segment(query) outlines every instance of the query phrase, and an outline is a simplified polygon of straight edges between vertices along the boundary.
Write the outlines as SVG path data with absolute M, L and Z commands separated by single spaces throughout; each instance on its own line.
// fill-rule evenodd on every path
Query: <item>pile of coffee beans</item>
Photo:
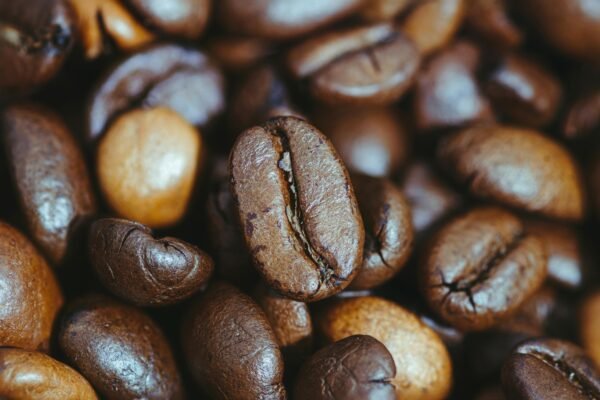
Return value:
M 600 400 L 600 0 L 0 0 L 0 400 L 178 400 L 189 399 L 266 400 Z

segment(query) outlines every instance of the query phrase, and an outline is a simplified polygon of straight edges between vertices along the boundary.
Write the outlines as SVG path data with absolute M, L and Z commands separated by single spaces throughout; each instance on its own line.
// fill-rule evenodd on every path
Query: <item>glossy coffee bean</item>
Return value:
M 439 337 L 413 314 L 396 304 L 378 297 L 367 296 L 344 299 L 331 304 L 317 317 L 316 325 L 319 331 L 328 342 L 332 343 L 353 335 L 370 335 L 382 343 L 390 351 L 396 366 L 396 375 L 392 382 L 395 387 L 396 398 L 410 400 L 419 399 L 435 400 L 447 398 L 452 382 L 452 366 L 447 350 Z
M 519 46 L 523 40 L 523 34 L 519 26 L 515 25 L 508 14 L 507 5 L 507 0 L 472 0 L 467 2 L 468 4 L 465 23 L 474 36 L 502 49 L 513 48 Z
M 135 108 L 168 107 L 182 115 L 191 125 L 204 128 L 209 125 L 224 109 L 224 78 L 214 63 L 202 52 L 172 44 L 164 44 L 151 47 L 127 57 L 109 70 L 92 93 L 86 116 L 86 134 L 90 140 L 97 140 L 119 116 Z
M 84 377 L 68 366 L 42 353 L 12 348 L 0 348 L 0 397 L 7 399 L 34 400 L 98 400 L 94 390 Z
M 184 320 L 181 333 L 183 350 L 192 375 L 212 399 L 286 399 L 286 392 L 282 382 L 283 376 L 283 360 L 277 343 L 277 339 L 264 313 L 254 301 L 234 287 L 225 283 L 214 283 L 190 308 Z
M 382 343 L 370 336 L 364 335 L 354 335 L 341 340 L 318 351 L 307 360 L 300 371 L 294 387 L 294 400 L 321 400 L 332 399 L 363 400 L 396 400 L 395 389 L 391 382 L 396 374 L 396 369 L 392 356 Z
M 526 234 L 522 223 L 510 213 L 498 208 L 478 208 L 456 218 L 438 231 L 426 250 L 424 260 L 421 265 L 419 273 L 422 292 L 432 309 L 438 313 L 443 319 L 464 330 L 480 330 L 489 328 L 516 311 L 543 283 L 547 272 L 547 256 L 543 244 L 538 238 Z
M 441 128 L 458 126 L 492 118 L 491 108 L 488 101 L 481 92 L 475 75 L 479 62 L 480 56 L 478 48 L 468 42 L 463 42 L 456 43 L 433 56 L 421 70 L 417 81 L 414 100 L 414 114 L 418 128 L 423 129 Z
M 103 397 L 117 400 L 137 398 L 152 399 L 184 399 L 182 383 L 169 344 L 157 325 L 147 316 L 135 308 L 123 305 L 106 297 L 92 295 L 79 300 L 69 305 L 57 330 L 59 346 L 67 361 L 85 377 Z
M 91 264 L 103 285 L 120 298 L 140 306 L 158 306 L 176 303 L 191 296 L 207 283 L 213 272 L 214 264 L 209 255 L 196 247 L 179 239 L 168 237 L 157 239 L 148 227 L 131 221 L 109 218 L 96 220 L 90 228 L 89 251 Z
M 588 355 L 593 361 L 598 369 L 600 370 L 600 292 L 595 292 L 586 296 L 580 308 L 579 315 L 579 332 L 581 339 L 581 343 Z
M 155 108 L 146 110 L 135 110 L 124 114 L 115 121 L 99 143 L 96 167 L 101 190 L 106 200 L 119 216 L 136 221 L 154 228 L 172 225 L 176 223 L 183 217 L 192 193 L 199 167 L 202 142 L 200 135 L 183 117 L 167 108 Z
M 487 79 L 486 85 L 486 93 L 495 107 L 511 121 L 520 125 L 535 127 L 545 126 L 553 120 L 560 104 L 562 93 L 561 87 L 557 78 L 539 64 L 520 55 L 512 54 L 501 59 L 492 71 Z
M 4 0 L 0 4 L 0 64 L 0 100 L 9 96 L 17 95 L 27 92 L 36 87 L 47 82 L 57 74 L 70 51 L 74 42 L 75 16 L 70 6 L 66 0 L 34 0 L 26 2 Z
M 534 339 L 518 345 L 505 363 L 502 372 L 502 383 L 504 392 L 509 399 L 522 400 L 540 400 L 544 399 L 563 400 L 579 400 L 600 398 L 600 374 L 595 369 L 593 364 L 579 347 L 568 342 L 555 339 Z
M 353 175 L 352 180 L 365 226 L 365 247 L 363 257 L 363 264 L 358 274 L 351 283 L 350 288 L 359 290 L 372 288 L 381 285 L 395 276 L 406 263 L 412 251 L 413 243 L 413 233 L 410 208 L 404 196 L 394 184 L 384 178 L 375 178 L 359 175 Z
M 314 117 L 315 125 L 329 137 L 340 156 L 350 171 L 376 177 L 390 176 L 396 173 L 406 161 L 410 152 L 408 133 L 407 129 L 397 116 L 397 111 L 390 107 L 364 107 L 320 107 Z
M 221 27 L 230 32 L 273 39 L 285 39 L 302 35 L 334 22 L 347 16 L 356 11 L 366 0 L 332 0 L 325 2 L 307 2 L 303 0 L 262 0 L 254 1 L 250 6 L 245 0 L 220 0 L 214 2 L 216 10 L 215 17 Z
M 62 120 L 55 114 L 41 107 L 31 104 L 23 104 L 10 106 L 0 116 L 1 128 L 4 134 L 4 143 L 8 161 L 11 168 L 17 194 L 27 222 L 28 228 L 35 242 L 54 264 L 60 264 L 64 259 L 69 242 L 73 239 L 73 231 L 82 220 L 90 217 L 96 210 L 95 199 L 82 152 Z
M 559 305 L 560 300 L 557 291 L 553 286 L 546 284 L 526 300 L 515 313 L 494 328 L 499 331 L 514 333 L 520 333 L 531 337 L 542 336 L 546 335 L 550 329 L 551 320 Z
M 64 302 L 61 291 L 50 267 L 29 241 L 19 231 L 0 221 L 0 305 L 0 346 L 8 346 L 47 352 L 49 350 L 51 331 L 58 311 Z
M 415 0 L 368 0 L 359 13 L 362 18 L 368 21 L 382 21 L 389 20 L 400 14 L 413 4 Z
M 314 127 L 302 120 L 292 117 L 280 117 L 271 120 L 261 126 L 246 130 L 238 139 L 232 150 L 230 160 L 231 184 L 246 242 L 254 261 L 255 266 L 267 284 L 286 296 L 301 301 L 316 301 L 340 292 L 349 284 L 356 274 L 362 262 L 364 239 L 364 228 L 348 173 L 328 139 Z
M 499 125 L 480 125 L 457 133 L 445 138 L 438 146 L 438 159 L 444 169 L 475 196 L 500 202 L 509 206 L 550 217 L 569 220 L 581 220 L 584 215 L 584 196 L 578 167 L 569 153 L 562 147 L 551 139 L 535 131 Z
M 288 67 L 295 78 L 306 80 L 310 93 L 319 101 L 329 104 L 388 104 L 398 99 L 409 89 L 413 82 L 420 64 L 420 57 L 413 43 L 394 28 L 392 24 L 383 23 L 326 33 L 309 39 L 295 47 L 289 53 L 287 59 Z

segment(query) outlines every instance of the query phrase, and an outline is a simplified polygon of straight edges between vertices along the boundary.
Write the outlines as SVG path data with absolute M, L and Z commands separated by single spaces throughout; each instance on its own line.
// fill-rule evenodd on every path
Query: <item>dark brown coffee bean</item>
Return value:
M 560 400 L 586 400 L 600 398 L 600 374 L 596 371 L 592 362 L 579 347 L 568 342 L 555 339 L 534 339 L 518 345 L 503 366 L 502 375 L 503 390 L 509 399 L 522 400 L 543 400 L 547 399 Z
M 92 224 L 89 241 L 90 261 L 101 282 L 114 294 L 134 304 L 141 306 L 158 306 L 176 303 L 191 296 L 207 283 L 211 276 L 214 266 L 213 262 L 209 255 L 196 247 L 179 239 L 168 237 L 155 239 L 150 228 L 134 222 L 120 219 L 107 218 L 98 220 Z
M 314 117 L 315 125 L 329 137 L 347 167 L 351 171 L 371 176 L 392 176 L 406 161 L 410 152 L 408 133 L 407 129 L 397 116 L 397 111 L 390 107 L 364 107 L 320 107 Z
M 49 351 L 51 331 L 58 311 L 64 302 L 61 291 L 50 267 L 29 241 L 15 229 L 0 221 L 0 346 L 9 346 L 32 350 Z
M 480 208 L 471 211 L 455 219 L 442 228 L 431 242 L 425 252 L 426 256 L 420 267 L 420 283 L 423 294 L 433 310 L 445 320 L 464 330 L 480 330 L 489 328 L 516 311 L 525 300 L 538 290 L 546 277 L 547 269 L 547 257 L 543 244 L 538 238 L 525 234 L 523 224 L 510 213 L 497 208 Z
M 384 23 L 323 34 L 307 40 L 291 50 L 287 59 L 288 68 L 296 79 L 306 79 L 311 93 L 317 100 L 330 104 L 389 104 L 400 98 L 412 85 L 420 64 L 420 56 L 413 43 L 399 32 L 391 24 Z
M 383 21 L 392 19 L 404 11 L 416 1 L 413 0 L 368 0 L 359 13 L 362 18 L 368 21 Z
M 486 93 L 495 107 L 510 120 L 520 125 L 535 127 L 542 127 L 551 122 L 554 118 L 562 97 L 562 90 L 558 79 L 539 64 L 521 56 L 514 54 L 503 57 L 491 72 L 486 83 Z
M 557 290 L 549 285 L 545 285 L 524 302 L 515 313 L 495 327 L 497 331 L 520 333 L 530 337 L 543 336 L 548 334 L 550 327 L 548 326 L 551 322 L 552 315 L 559 306 L 559 300 Z
M 469 42 L 457 42 L 431 58 L 419 73 L 415 90 L 414 105 L 414 114 L 417 126 L 421 129 L 432 129 L 458 126 L 474 122 L 493 118 L 488 101 L 482 94 L 478 85 L 475 74 L 480 59 L 479 50 Z
M 600 370 L 600 292 L 596 291 L 586 296 L 579 310 L 579 333 L 581 340 L 581 344 L 598 369 Z
M 596 131 L 600 126 L 600 89 L 599 89 L 588 94 L 583 95 L 575 100 L 569 107 L 564 119 L 562 131 L 564 137 L 571 138 L 576 138 L 585 136 Z
M 336 399 L 359 400 L 392 400 L 396 399 L 395 390 L 392 380 L 397 372 L 392 356 L 384 345 L 373 337 L 365 335 L 354 335 L 341 340 L 318 351 L 307 360 L 300 371 L 294 387 L 294 400 L 321 400 Z
M 480 38 L 493 45 L 504 49 L 518 47 L 523 40 L 523 34 L 518 26 L 515 25 L 508 15 L 506 0 L 471 0 L 468 4 L 466 11 L 466 25 L 473 33 L 475 37 Z
M 256 64 L 274 52 L 274 45 L 268 41 L 260 38 L 230 35 L 232 36 L 225 36 L 209 37 L 206 45 L 207 51 L 221 67 L 229 71 L 236 72 L 242 71 Z M 235 101 L 235 96 L 230 100 Z
M 182 115 L 189 123 L 197 127 L 206 127 L 224 108 L 224 79 L 220 71 L 204 53 L 172 44 L 165 44 L 154 46 L 129 56 L 110 69 L 92 94 L 86 117 L 86 125 L 88 138 L 93 141 L 100 137 L 115 119 L 124 113 L 138 107 L 149 108 L 162 106 L 170 108 Z
M 366 0 L 330 0 L 326 2 L 311 3 L 304 0 L 261 0 L 255 1 L 250 5 L 244 0 L 220 0 L 215 2 L 216 14 L 215 16 L 220 26 L 231 32 L 273 39 L 285 39 L 305 34 L 343 18 L 355 11 L 364 4 Z
M 147 316 L 133 307 L 126 306 L 102 296 L 89 296 L 73 303 L 68 307 L 58 329 L 58 343 L 69 363 L 85 376 L 101 395 L 109 399 L 122 400 L 135 398 L 154 399 L 184 399 L 182 383 L 169 344 L 157 325 Z
M 364 241 L 364 228 L 348 173 L 331 144 L 323 134 L 305 121 L 292 117 L 279 117 L 244 132 L 238 139 L 232 150 L 230 161 L 231 183 L 247 245 L 252 255 L 255 266 L 268 284 L 282 294 L 299 301 L 316 301 L 340 292 L 349 284 L 356 274 L 362 261 Z
M 74 41 L 75 16 L 70 5 L 66 0 L 33 0 L 25 2 L 5 0 L 0 3 L 0 65 L 0 99 L 30 91 L 37 86 L 47 82 L 58 72 L 71 49 Z
M 480 198 L 489 199 L 517 208 L 555 218 L 571 220 L 582 220 L 585 211 L 583 188 L 578 167 L 573 159 L 565 149 L 549 138 L 535 131 L 499 125 L 480 125 L 454 134 L 441 141 L 438 147 L 437 155 L 442 167 L 459 182 L 465 185 L 472 194 Z
M 68 244 L 73 238 L 75 228 L 82 220 L 90 217 L 96 210 L 95 200 L 86 166 L 81 151 L 62 120 L 50 111 L 32 104 L 24 104 L 8 107 L 0 116 L 1 129 L 4 134 L 4 143 L 19 201 L 24 212 L 29 230 L 35 242 L 54 264 L 60 264 L 66 255 Z
M 68 366 L 42 353 L 10 348 L 0 348 L 0 397 L 4 399 L 37 400 L 98 400 L 94 390 L 84 377 Z
M 283 383 L 283 360 L 277 343 L 277 339 L 264 313 L 254 301 L 234 287 L 225 283 L 215 283 L 193 304 L 184 320 L 181 333 L 183 350 L 192 376 L 213 399 L 238 399 L 243 400 L 266 399 L 286 399 L 286 393 Z
M 394 277 L 406 263 L 411 253 L 413 245 L 413 233 L 410 209 L 407 201 L 397 187 L 389 181 L 381 178 L 373 178 L 365 176 L 353 175 L 352 180 L 365 226 L 365 244 L 363 264 L 359 272 L 350 285 L 350 289 L 369 289 L 380 285 Z

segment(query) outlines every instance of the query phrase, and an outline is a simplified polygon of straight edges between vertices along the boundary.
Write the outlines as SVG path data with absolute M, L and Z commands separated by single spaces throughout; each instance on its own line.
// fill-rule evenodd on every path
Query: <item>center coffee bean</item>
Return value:
M 332 295 L 347 287 L 356 274 L 362 261 L 364 240 L 364 228 L 348 173 L 328 139 L 314 127 L 302 120 L 292 117 L 279 117 L 244 132 L 238 139 L 232 150 L 230 161 L 232 191 L 236 200 L 243 231 L 256 267 L 268 285 L 285 295 L 300 301 L 316 301 Z

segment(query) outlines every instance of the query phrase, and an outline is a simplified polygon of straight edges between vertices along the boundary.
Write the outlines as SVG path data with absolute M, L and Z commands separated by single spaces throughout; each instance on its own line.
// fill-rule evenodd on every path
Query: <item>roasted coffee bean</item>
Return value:
M 391 182 L 382 178 L 375 178 L 359 175 L 353 175 L 352 180 L 365 226 L 365 244 L 363 264 L 359 272 L 350 285 L 350 289 L 369 289 L 380 285 L 394 277 L 406 263 L 411 253 L 413 245 L 413 233 L 410 209 L 407 201 L 399 189 Z
M 286 392 L 282 382 L 283 376 L 283 360 L 277 343 L 277 339 L 264 313 L 254 301 L 234 287 L 225 283 L 214 283 L 190 308 L 184 320 L 181 333 L 183 350 L 192 375 L 212 399 L 286 399 Z
M 571 343 L 554 339 L 534 339 L 518 345 L 505 363 L 502 372 L 502 383 L 504 392 L 509 399 L 522 400 L 552 399 L 557 400 L 583 400 L 600 398 L 600 375 L 595 369 L 592 361 L 588 359 L 583 350 Z
M 185 214 L 193 189 L 201 160 L 202 141 L 198 132 L 180 115 L 169 109 L 160 107 L 146 110 L 136 110 L 128 112 L 115 121 L 99 143 L 96 167 L 101 190 L 106 200 L 119 216 L 136 221 L 151 227 L 165 227 L 177 223 Z
M 129 56 L 109 70 L 92 93 L 86 113 L 86 132 L 89 140 L 97 140 L 120 115 L 136 108 L 168 107 L 179 113 L 191 124 L 197 127 L 205 128 L 223 111 L 225 100 L 223 76 L 214 63 L 202 52 L 172 44 L 154 46 Z
M 489 43 L 502 49 L 513 48 L 519 46 L 523 40 L 523 34 L 518 26 L 513 23 L 508 14 L 506 0 L 469 0 L 466 12 L 466 26 L 473 32 L 473 36 L 480 38 Z
M 396 111 L 390 107 L 342 107 L 330 108 L 320 107 L 314 118 L 315 125 L 329 137 L 347 167 L 351 171 L 371 176 L 390 176 L 396 173 L 406 162 L 410 152 L 408 136 L 408 130 L 398 117 Z
M 299 301 L 316 301 L 340 292 L 348 285 L 357 273 L 362 262 L 364 239 L 364 228 L 348 173 L 331 144 L 323 134 L 305 121 L 292 117 L 280 117 L 271 120 L 261 126 L 246 130 L 238 139 L 232 150 L 230 165 L 232 191 L 236 202 L 246 242 L 258 271 L 269 285 L 284 295 Z
M 27 222 L 28 228 L 35 242 L 54 264 L 60 264 L 63 260 L 74 235 L 78 223 L 92 215 L 96 210 L 95 200 L 85 162 L 81 151 L 62 120 L 55 114 L 41 107 L 31 104 L 21 104 L 8 107 L 0 116 L 0 121 L 8 162 L 11 168 L 17 194 Z
M 209 255 L 196 247 L 179 239 L 168 237 L 158 239 L 154 238 L 152 231 L 146 226 L 126 220 L 108 218 L 95 221 L 90 228 L 89 251 L 91 263 L 101 282 L 114 294 L 129 302 L 141 306 L 157 306 L 176 303 L 191 296 L 205 285 L 211 277 L 214 265 Z
M 368 21 L 383 21 L 392 19 L 404 11 L 416 1 L 413 0 L 368 0 L 359 13 L 361 17 Z
M 92 295 L 81 299 L 69 305 L 58 329 L 58 342 L 61 350 L 70 364 L 84 376 L 103 397 L 117 400 L 137 398 L 152 399 L 184 399 L 184 393 L 180 376 L 175 363 L 171 349 L 159 327 L 147 316 L 133 307 L 126 306 L 105 297 Z
M 396 398 L 410 400 L 421 399 L 434 400 L 447 398 L 451 385 L 452 367 L 447 350 L 439 337 L 413 314 L 395 303 L 377 297 L 365 296 L 345 299 L 332 303 L 317 316 L 316 323 L 317 328 L 326 340 L 331 343 L 353 335 L 370 335 L 382 343 L 390 351 L 396 366 L 396 377 L 390 382 L 395 386 Z
M 551 328 L 548 326 L 551 322 L 552 315 L 559 306 L 559 296 L 556 289 L 553 286 L 545 285 L 525 301 L 516 312 L 507 319 L 494 328 L 499 331 L 521 333 L 533 337 L 546 335 Z
M 424 260 L 420 267 L 419 275 L 422 292 L 432 309 L 438 313 L 443 319 L 464 330 L 480 330 L 489 328 L 516 311 L 520 305 L 540 287 L 546 277 L 547 269 L 547 257 L 545 249 L 540 239 L 526 234 L 522 223 L 510 213 L 498 208 L 478 208 L 456 218 L 438 231 L 426 250 Z
M 387 22 L 373 25 L 326 33 L 309 39 L 291 50 L 287 58 L 288 67 L 295 78 L 306 80 L 311 94 L 319 101 L 330 104 L 388 104 L 400 98 L 412 85 L 420 64 L 420 56 L 413 43 Z
M 511 121 L 525 126 L 538 127 L 545 126 L 553 120 L 560 104 L 562 90 L 559 82 L 551 73 L 538 64 L 520 55 L 513 54 L 503 57 L 493 69 L 486 81 L 486 93 L 495 107 Z
M 564 137 L 569 138 L 576 138 L 586 136 L 600 128 L 600 89 L 587 94 L 583 95 L 575 100 L 569 107 L 563 122 L 562 132 Z
M 419 73 L 417 81 L 414 99 L 414 116 L 416 120 L 417 127 L 421 129 L 432 129 L 458 126 L 483 120 L 489 120 L 493 118 L 488 100 L 483 96 L 477 82 L 475 74 L 480 58 L 479 50 L 469 42 L 457 42 L 431 58 Z
M 33 0 L 25 2 L 5 0 L 0 3 L 0 61 L 0 99 L 28 92 L 37 86 L 45 83 L 55 76 L 62 66 L 74 43 L 75 14 L 66 0 Z
M 256 64 L 274 52 L 274 45 L 268 41 L 261 38 L 231 35 L 233 36 L 211 37 L 206 44 L 207 51 L 221 67 L 229 71 L 236 72 L 242 71 Z M 235 96 L 230 100 L 235 101 Z
M 581 343 L 588 355 L 593 361 L 598 369 L 600 370 L 600 292 L 594 292 L 586 297 L 581 306 L 579 314 L 579 332 L 581 339 Z
M 582 220 L 585 211 L 583 188 L 578 167 L 569 153 L 562 147 L 551 139 L 535 131 L 499 125 L 480 125 L 457 133 L 445 138 L 438 146 L 438 158 L 443 168 L 459 182 L 465 185 L 472 194 L 481 198 L 493 200 L 517 208 L 555 218 L 570 220 Z
M 61 291 L 51 269 L 43 258 L 26 238 L 15 229 L 0 221 L 0 346 L 9 346 L 32 350 L 49 351 L 51 330 L 58 311 L 64 302 Z
M 394 361 L 388 350 L 382 343 L 370 336 L 364 335 L 354 335 L 341 340 L 318 351 L 307 360 L 300 371 L 294 387 L 294 400 L 321 400 L 336 399 L 359 400 L 396 400 L 394 385 L 391 383 L 396 373 Z
M 343 18 L 357 10 L 367 0 L 330 0 L 326 2 L 307 2 L 303 0 L 261 0 L 255 1 L 250 5 L 244 0 L 220 0 L 214 2 L 216 10 L 215 17 L 221 27 L 230 32 L 273 39 L 286 39 L 305 34 Z
M 68 366 L 42 353 L 12 348 L 0 348 L 0 397 L 4 399 L 37 400 L 98 400 L 94 390 L 84 377 Z

